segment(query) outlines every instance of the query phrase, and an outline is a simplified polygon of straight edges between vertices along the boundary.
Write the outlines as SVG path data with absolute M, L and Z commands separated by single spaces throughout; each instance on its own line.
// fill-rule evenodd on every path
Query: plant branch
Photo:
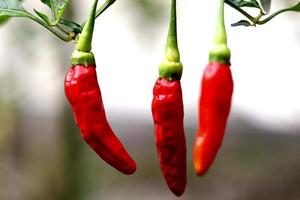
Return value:
M 38 18 L 32 15 L 28 14 L 28 18 L 32 19 L 33 20 L 41 25 L 47 29 L 58 37 L 62 40 L 66 42 L 68 42 L 72 40 L 72 38 L 71 38 L 67 35 L 60 32 L 55 29 L 47 24 L 43 21 L 42 21 Z
M 96 18 L 100 16 L 105 10 L 113 4 L 116 0 L 106 0 L 105 3 L 100 6 L 98 10 L 97 8 L 96 17 Z
M 257 22 L 257 24 L 261 25 L 266 23 L 272 19 L 276 16 L 284 12 L 290 11 L 294 11 L 290 9 L 292 8 L 284 8 L 286 9 L 282 9 L 275 12 L 266 18 L 262 20 Z
M 251 21 L 254 21 L 255 17 L 252 16 L 245 11 L 241 8 L 237 6 L 237 5 L 233 3 L 229 0 L 225 0 L 226 5 L 227 4 L 238 11 Z
M 300 12 L 300 2 L 297 3 L 297 4 L 290 7 L 279 10 L 270 15 L 264 19 L 263 20 L 259 20 L 262 19 L 260 18 L 266 15 L 261 11 L 257 17 L 254 17 L 248 13 L 240 7 L 230 0 L 225 0 L 225 3 L 232 7 L 233 8 L 238 11 L 252 22 L 252 26 L 258 25 L 262 25 L 266 23 L 278 15 L 284 12 L 290 11 L 299 12 Z
M 117 0 L 107 0 L 97 9 L 96 13 L 95 18 L 97 18 L 108 8 Z M 86 22 L 87 21 L 83 22 L 81 26 L 84 27 L 84 26 Z

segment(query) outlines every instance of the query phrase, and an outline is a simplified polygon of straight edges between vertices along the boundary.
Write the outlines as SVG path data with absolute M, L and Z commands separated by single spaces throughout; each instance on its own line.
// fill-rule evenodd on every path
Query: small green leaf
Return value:
M 244 26 L 248 27 L 253 25 L 248 21 L 244 20 L 241 20 L 239 21 L 230 25 L 233 27 L 242 26 Z
M 50 21 L 47 15 L 44 14 L 34 9 L 35 13 L 44 21 L 49 25 L 50 25 Z
M 41 2 L 48 6 L 50 9 L 54 6 L 52 6 L 52 1 L 50 0 L 41 0 Z
M 255 0 L 232 0 L 230 1 L 236 5 L 236 6 L 241 7 L 247 7 L 260 8 L 259 3 Z
M 60 24 L 67 27 L 68 28 L 69 28 L 71 32 L 73 32 L 77 34 L 82 32 L 82 27 L 78 24 L 72 21 L 64 19 L 60 19 L 59 21 L 59 25 Z
M 62 16 L 65 10 L 66 9 L 69 2 L 69 0 L 65 0 L 58 2 L 55 7 L 56 17 L 57 17 L 56 20 L 58 22 Z
M 50 8 L 52 17 L 52 21 L 56 21 L 56 6 L 59 0 L 41 0 L 41 2 L 48 6 Z M 53 24 L 55 25 L 55 23 L 50 23 Z
M 290 11 L 300 12 L 300 0 L 297 4 L 289 8 L 289 12 Z

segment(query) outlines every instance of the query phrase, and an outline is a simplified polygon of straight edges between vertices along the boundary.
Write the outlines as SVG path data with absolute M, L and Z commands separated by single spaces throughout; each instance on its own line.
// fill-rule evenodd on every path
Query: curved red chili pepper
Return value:
M 175 195 L 180 196 L 184 192 L 187 180 L 186 175 L 186 144 L 184 132 L 183 121 L 184 114 L 181 88 L 180 81 L 178 80 L 171 81 L 165 78 L 159 78 L 156 82 L 153 90 L 152 113 L 155 126 L 155 140 L 161 169 L 169 188 Z
M 195 142 L 194 151 L 194 167 L 197 175 L 203 175 L 208 169 L 214 160 L 219 149 L 222 143 L 223 138 L 228 116 L 230 111 L 231 103 L 231 99 L 233 91 L 233 81 L 231 73 L 229 64 L 223 64 L 216 62 L 214 62 L 207 65 L 204 72 L 202 79 L 201 90 L 201 95 L 199 101 L 199 127 L 196 138 Z
M 118 170 L 126 174 L 131 174 L 135 172 L 136 168 L 136 164 L 126 151 L 121 143 L 115 135 L 107 121 L 101 95 L 100 89 L 98 85 L 95 67 L 92 65 L 89 66 L 77 65 L 72 67 L 71 67 L 66 75 L 65 82 L 65 93 L 73 109 L 75 120 L 80 130 L 82 136 L 92 149 L 104 160 Z
M 71 57 L 72 66 L 67 73 L 65 79 L 65 93 L 74 113 L 74 117 L 82 136 L 88 145 L 106 162 L 125 174 L 132 174 L 136 169 L 136 165 L 133 159 L 129 155 L 113 132 L 106 118 L 105 111 L 103 106 L 101 94 L 97 79 L 96 71 L 95 67 L 96 67 L 94 56 L 91 51 L 92 47 L 91 45 L 93 36 L 94 24 L 95 17 L 98 0 L 94 0 L 87 22 L 85 24 L 82 32 L 77 43 L 76 48 Z

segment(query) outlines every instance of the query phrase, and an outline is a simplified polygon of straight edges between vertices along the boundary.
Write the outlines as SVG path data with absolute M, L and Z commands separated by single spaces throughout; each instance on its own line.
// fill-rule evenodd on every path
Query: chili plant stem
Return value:
M 251 21 L 253 22 L 255 18 L 250 15 L 245 11 L 239 7 L 235 5 L 235 4 L 228 0 L 225 0 L 226 5 L 227 4 L 238 11 L 246 17 Z
M 108 8 L 117 0 L 107 0 L 97 9 L 96 13 L 95 18 L 97 18 Z M 85 25 L 86 21 L 84 22 L 83 22 L 81 26 L 83 27 Z
M 66 42 L 68 42 L 72 40 L 68 35 L 63 34 L 60 32 L 49 26 L 44 22 L 40 20 L 34 16 L 30 15 L 28 15 L 28 19 L 29 18 L 33 20 L 41 25 L 47 29 L 58 37 L 62 40 Z

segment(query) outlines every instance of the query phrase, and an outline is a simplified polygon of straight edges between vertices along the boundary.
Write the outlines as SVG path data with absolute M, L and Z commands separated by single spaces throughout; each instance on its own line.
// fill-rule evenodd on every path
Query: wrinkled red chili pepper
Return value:
M 199 100 L 199 127 L 195 141 L 194 152 L 194 168 L 197 175 L 204 175 L 213 162 L 220 147 L 222 142 L 231 105 L 231 99 L 233 91 L 233 82 L 230 67 L 230 51 L 227 45 L 227 39 L 224 21 L 224 0 L 220 0 L 220 5 L 215 44 L 213 48 L 210 52 L 210 62 L 206 67 L 202 78 L 201 89 L 201 94 Z
M 166 48 L 166 58 L 160 65 L 159 72 L 160 76 L 156 82 L 153 90 L 152 113 L 155 129 L 155 140 L 161 169 L 168 186 L 173 193 L 178 196 L 182 195 L 185 189 L 187 181 L 186 172 L 186 144 L 184 132 L 184 123 L 183 125 L 184 112 L 181 87 L 180 80 L 182 72 L 182 65 L 180 61 L 180 56 L 177 43 L 176 16 L 176 1 L 172 0 L 171 5 L 171 11 L 170 28 Z
M 134 173 L 136 169 L 136 165 L 133 159 L 129 155 L 113 132 L 106 118 L 105 111 L 103 106 L 101 94 L 97 79 L 95 62 L 93 54 L 91 51 L 91 44 L 93 32 L 96 7 L 98 0 L 95 0 L 87 22 L 84 27 L 77 44 L 76 49 L 71 56 L 72 66 L 67 73 L 65 79 L 65 93 L 74 113 L 74 118 L 83 138 L 92 149 L 106 162 L 118 170 L 126 174 L 130 174 Z

